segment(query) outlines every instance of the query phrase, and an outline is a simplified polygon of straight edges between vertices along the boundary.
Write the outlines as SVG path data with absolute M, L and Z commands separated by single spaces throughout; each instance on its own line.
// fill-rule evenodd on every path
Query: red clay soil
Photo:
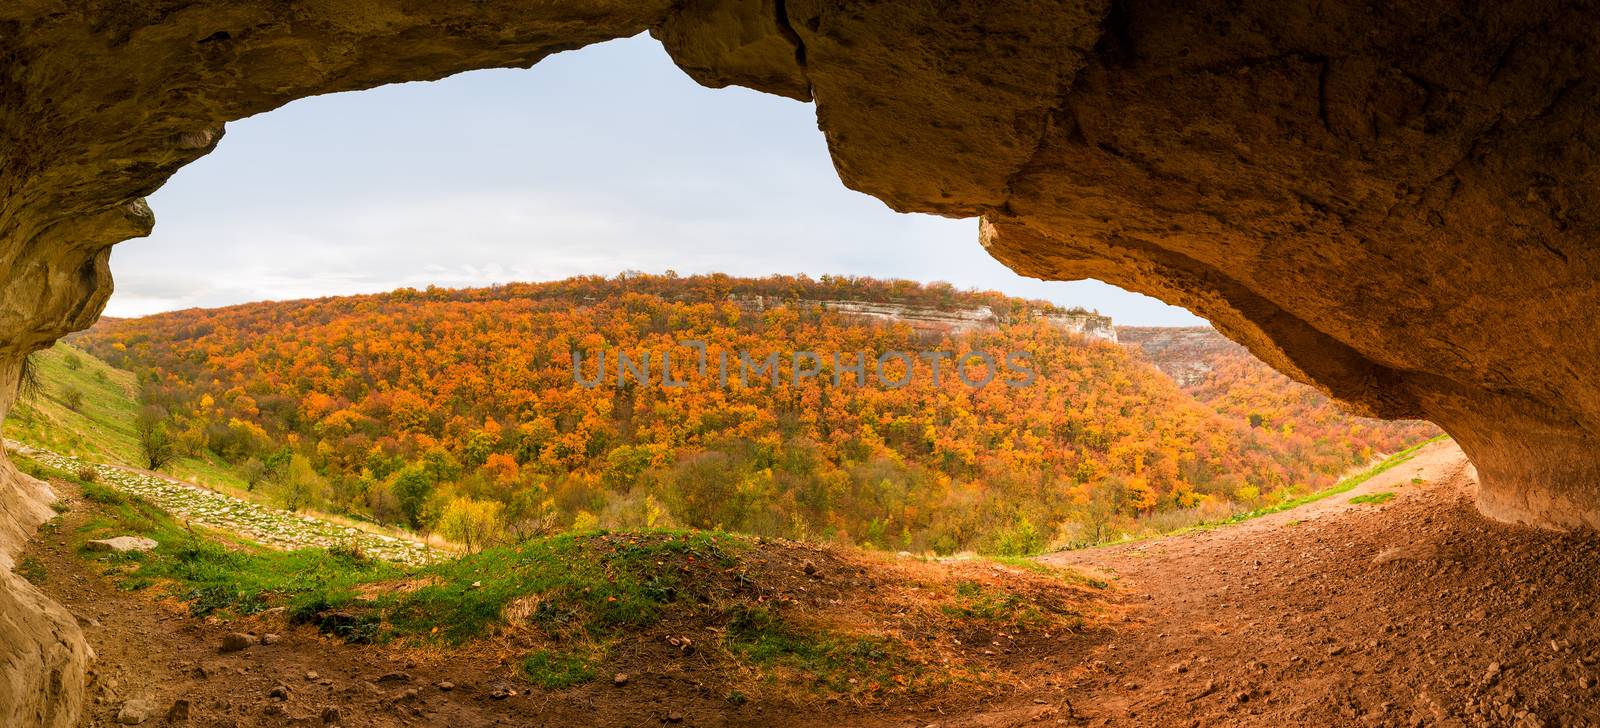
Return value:
M 1011 643 L 1006 635 L 971 635 L 961 641 L 1017 675 L 1014 685 L 925 702 L 860 709 L 839 705 L 731 704 L 692 669 L 642 669 L 625 688 L 606 684 L 553 692 L 529 690 L 492 661 L 419 659 L 400 651 L 337 644 L 311 631 L 284 628 L 280 642 L 223 655 L 215 648 L 233 627 L 196 620 L 140 595 L 121 592 L 86 568 L 55 533 L 41 534 L 32 552 L 50 574 L 43 588 L 78 614 L 99 657 L 84 725 L 112 725 L 124 699 L 153 697 L 155 726 L 177 698 L 190 700 L 189 726 L 324 725 L 323 710 L 332 705 L 342 726 L 577 726 L 731 725 L 1010 726 L 1031 725 L 1600 726 L 1600 625 L 1594 612 L 1600 592 L 1600 540 L 1592 534 L 1565 535 L 1488 523 L 1472 507 L 1472 469 L 1453 444 L 1444 441 L 1349 493 L 1246 523 L 1201 533 L 1044 557 L 1103 575 L 1115 583 L 1096 630 Z M 1395 493 L 1382 504 L 1350 504 L 1354 495 Z M 517 696 L 496 700 L 494 690 L 517 690 Z M 268 696 L 281 684 L 287 700 Z

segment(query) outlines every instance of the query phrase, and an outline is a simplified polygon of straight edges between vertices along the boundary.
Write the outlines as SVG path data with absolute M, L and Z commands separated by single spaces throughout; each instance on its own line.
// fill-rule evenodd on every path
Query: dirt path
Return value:
M 1595 611 L 1600 595 L 1600 543 L 1593 534 L 1562 535 L 1491 524 L 1477 515 L 1470 498 L 1475 474 L 1455 444 L 1445 440 L 1346 494 L 1228 528 L 1122 546 L 1056 554 L 1045 559 L 1113 576 L 1124 591 L 1127 612 L 1113 639 L 1079 672 L 1072 690 L 1078 723 L 1094 725 L 1600 725 L 1600 624 Z M 1352 496 L 1388 492 L 1397 494 L 1384 504 L 1351 504 Z
M 1012 690 L 959 702 L 856 713 L 842 706 L 733 706 L 686 673 L 662 672 L 618 690 L 607 682 L 560 692 L 530 692 L 490 655 L 461 659 L 427 659 L 381 648 L 340 646 L 309 629 L 290 629 L 272 614 L 244 624 L 223 625 L 190 618 L 181 608 L 118 591 L 70 552 L 63 537 L 82 509 L 69 511 L 55 531 L 42 532 L 30 554 L 47 574 L 44 589 L 78 615 L 99 657 L 85 726 L 113 725 L 124 700 L 149 698 L 156 726 L 176 699 L 191 701 L 191 726 L 324 725 L 324 713 L 349 726 L 655 726 L 677 717 L 683 725 L 1020 726 L 1024 725 L 1251 726 L 1600 726 L 1600 538 L 1493 525 L 1480 518 L 1471 504 L 1472 471 L 1454 444 L 1444 441 L 1346 494 L 1246 523 L 1200 533 L 1045 557 L 1105 575 L 1116 584 L 1106 626 L 1081 635 L 1061 635 L 1054 652 L 1029 653 L 1038 664 Z M 282 635 L 276 643 L 229 654 L 216 650 L 226 633 L 243 628 Z M 1389 492 L 1396 496 L 1382 504 L 1350 504 L 1351 497 Z M 517 690 L 516 697 L 495 698 L 496 690 Z M 287 699 L 270 697 L 282 685 Z

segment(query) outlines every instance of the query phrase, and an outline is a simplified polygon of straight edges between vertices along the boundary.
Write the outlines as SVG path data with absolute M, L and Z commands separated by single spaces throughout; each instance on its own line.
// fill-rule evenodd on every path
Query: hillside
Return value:
M 96 357 L 65 343 L 31 356 L 33 382 L 23 387 L 22 396 L 4 423 L 4 438 L 97 462 L 141 468 L 145 463 L 135 429 L 140 409 L 138 377 L 128 371 L 114 367 Z M 207 449 L 197 448 L 173 460 L 165 467 L 168 473 L 222 487 L 244 487 L 235 467 Z
M 1310 390 L 1242 366 L 1196 398 L 1128 349 L 1066 331 L 1052 317 L 1082 314 L 1042 303 L 898 281 L 789 277 L 750 279 L 630 275 L 455 291 L 437 289 L 186 311 L 101 323 L 73 342 L 138 375 L 141 402 L 158 406 L 184 452 L 214 455 L 294 508 L 308 505 L 440 532 L 457 541 L 490 542 L 584 528 L 685 526 L 918 551 L 1020 554 L 1219 519 L 1326 488 L 1351 467 L 1434 434 L 1428 425 L 1360 420 L 1340 414 Z M 820 303 L 852 300 L 939 312 L 986 307 L 994 321 L 978 330 L 938 332 L 886 317 L 854 315 Z M 939 378 L 930 362 L 911 355 L 911 370 L 845 370 L 858 353 L 952 351 Z M 737 365 L 739 352 L 779 357 L 784 377 L 720 380 L 720 354 Z M 950 371 L 976 351 L 990 352 L 997 361 L 997 382 L 974 388 Z M 622 380 L 617 354 L 655 357 L 656 370 Z M 1229 394 L 1238 402 L 1273 403 L 1271 412 L 1243 411 L 1213 393 L 1261 386 L 1282 392 Z M 796 351 L 820 352 L 812 377 L 791 378 Z M 1004 386 L 1022 376 L 1003 355 L 1014 351 L 1037 377 L 1030 386 Z M 662 387 L 662 354 L 671 355 L 683 387 Z M 685 340 L 706 341 L 709 365 L 703 374 L 692 367 L 697 352 Z M 603 387 L 574 383 L 595 377 L 594 360 L 609 355 Z

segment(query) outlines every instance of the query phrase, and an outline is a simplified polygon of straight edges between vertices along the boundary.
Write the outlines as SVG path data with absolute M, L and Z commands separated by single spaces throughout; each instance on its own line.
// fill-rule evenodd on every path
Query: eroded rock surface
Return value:
M 54 498 L 46 485 L 17 472 L 10 463 L 0 459 L 0 726 L 72 726 L 82 706 L 83 678 L 92 654 L 77 623 L 67 611 L 43 595 L 33 585 L 11 571 L 14 556 L 35 526 L 54 514 L 47 505 Z
M 92 322 L 110 294 L 109 247 L 149 231 L 154 219 L 142 200 L 178 168 L 213 149 L 227 121 L 269 110 L 296 98 L 489 67 L 527 66 L 552 53 L 651 29 L 692 77 L 710 86 L 739 84 L 814 102 L 841 180 L 901 210 L 984 218 L 980 239 L 992 254 L 1021 273 L 1044 278 L 1095 277 L 1194 309 L 1277 368 L 1376 416 L 1431 418 L 1455 436 L 1481 471 L 1480 508 L 1495 517 L 1557 527 L 1600 526 L 1600 345 L 1594 335 L 1600 287 L 1596 213 L 1600 28 L 1590 3 L 1409 3 L 1099 0 L 908 3 L 831 0 L 554 0 L 457 0 L 287 4 L 269 0 L 177 0 L 92 6 L 24 0 L 0 7 L 0 327 L 0 389 L 9 390 L 23 355 Z M 59 647 L 46 646 L 27 624 L 52 612 L 21 586 L 0 592 L 0 624 L 22 625 L 29 638 L 0 640 L 1 706 L 46 706 L 45 723 L 67 724 L 76 710 L 72 689 L 40 690 L 34 673 L 68 686 L 82 678 L 82 639 L 66 629 Z M 0 470 L 0 551 L 9 553 L 40 519 L 36 487 Z

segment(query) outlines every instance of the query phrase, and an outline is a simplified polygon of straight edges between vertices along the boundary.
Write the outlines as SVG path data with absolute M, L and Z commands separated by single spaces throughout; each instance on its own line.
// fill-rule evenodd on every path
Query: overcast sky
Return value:
M 1098 282 L 1042 282 L 1020 277 L 985 254 L 976 239 L 977 221 L 897 214 L 873 198 L 843 188 L 831 164 L 811 105 L 745 90 L 701 88 L 676 69 L 657 43 L 642 35 L 551 57 L 529 70 L 478 71 L 443 80 L 306 99 L 260 116 L 231 123 L 217 151 L 186 167 L 149 200 L 158 220 L 153 236 L 117 245 L 111 261 L 118 287 L 106 314 L 132 316 L 187 307 L 388 290 L 404 286 L 473 286 L 622 271 L 847 274 L 940 281 L 1099 309 L 1125 324 L 1177 325 L 1202 323 L 1184 310 Z

